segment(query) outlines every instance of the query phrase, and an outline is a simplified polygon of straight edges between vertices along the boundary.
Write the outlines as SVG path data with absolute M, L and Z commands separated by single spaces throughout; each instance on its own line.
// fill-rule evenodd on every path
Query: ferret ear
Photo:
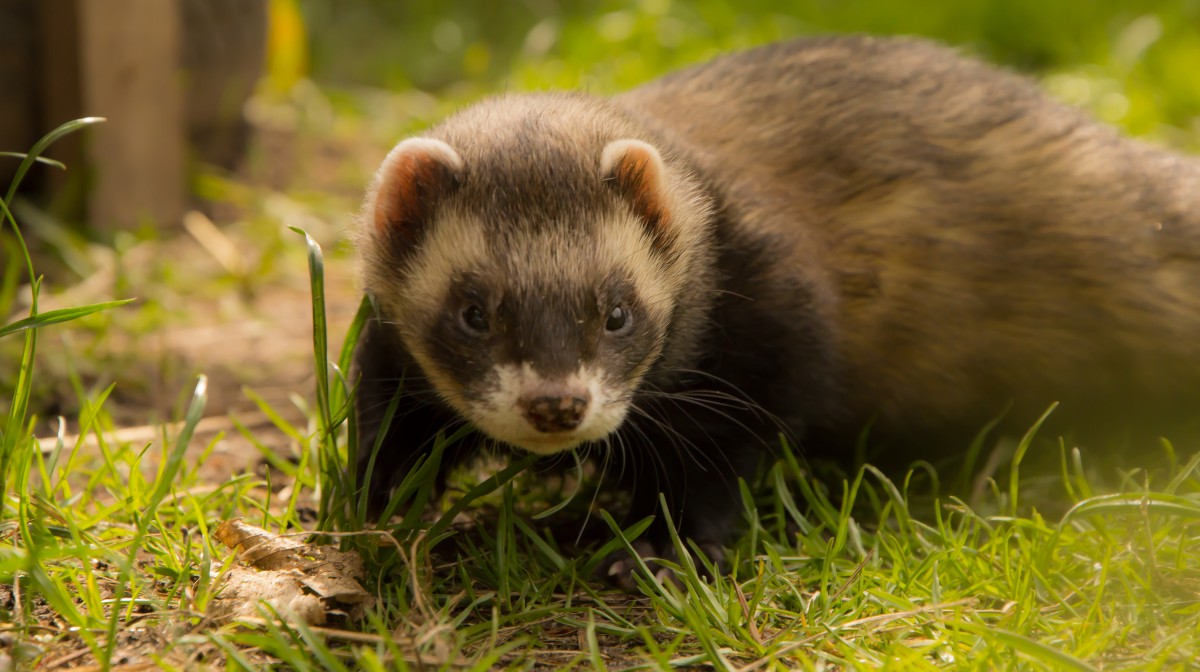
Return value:
M 402 240 L 413 240 L 431 215 L 436 203 L 457 185 L 463 170 L 463 162 L 459 154 L 448 144 L 440 140 L 425 138 L 411 138 L 401 142 L 391 150 L 376 174 L 376 185 L 367 215 L 371 218 L 376 233 L 385 237 L 398 237 Z
M 603 150 L 600 159 L 601 177 L 612 182 L 617 190 L 631 205 L 635 213 L 640 216 L 655 246 L 665 250 L 670 244 L 673 235 L 670 229 L 671 218 L 669 194 L 666 188 L 665 166 L 660 154 L 652 145 L 637 139 L 621 139 L 610 142 Z

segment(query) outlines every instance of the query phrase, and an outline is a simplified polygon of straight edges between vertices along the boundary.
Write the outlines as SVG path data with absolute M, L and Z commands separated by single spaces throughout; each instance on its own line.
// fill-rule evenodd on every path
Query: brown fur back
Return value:
M 945 48 L 918 41 L 863 38 L 818 39 L 776 45 L 722 59 L 651 83 L 616 99 L 688 156 L 719 195 L 731 224 L 786 250 L 786 262 L 770 271 L 818 287 L 818 309 L 832 326 L 847 422 L 876 420 L 881 427 L 984 422 L 1013 400 L 1021 423 L 1056 400 L 1083 416 L 1101 416 L 1112 408 L 1135 413 L 1176 412 L 1195 402 L 1200 385 L 1200 164 L 1131 139 L 1048 97 L 1024 79 L 966 59 Z

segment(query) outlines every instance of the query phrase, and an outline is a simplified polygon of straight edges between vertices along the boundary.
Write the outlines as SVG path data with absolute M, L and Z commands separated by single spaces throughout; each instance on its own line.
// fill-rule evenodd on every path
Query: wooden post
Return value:
M 31 138 L 36 137 L 37 77 L 35 52 L 36 36 L 31 29 L 34 25 L 35 8 L 32 4 L 13 0 L 0 0 L 0 87 L 4 100 L 0 105 L 0 151 L 23 152 L 29 149 Z M 0 156 L 0 189 L 6 189 L 19 161 L 14 159 Z
M 75 31 L 78 81 L 77 108 L 69 116 L 104 116 L 109 122 L 91 129 L 82 151 L 92 176 L 88 200 L 88 218 L 92 226 L 101 229 L 128 229 L 146 225 L 169 228 L 180 221 L 185 205 L 185 122 L 180 64 L 181 44 L 180 6 L 178 0 L 52 0 L 58 15 L 54 21 L 42 23 L 45 38 L 58 29 Z M 47 51 L 70 49 L 69 42 L 43 40 Z M 47 105 L 61 114 L 77 101 L 60 100 L 58 105 Z
M 267 20 L 267 0 L 0 0 L 0 90 L 11 95 L 0 107 L 0 150 L 23 151 L 56 125 L 84 116 L 104 116 L 109 122 L 60 139 L 47 154 L 69 165 L 67 174 L 37 166 L 23 186 L 30 194 L 39 185 L 62 197 L 56 210 L 72 221 L 84 216 L 88 227 L 99 230 L 148 226 L 171 228 L 179 222 L 186 203 L 186 169 L 190 150 L 198 160 L 232 169 L 241 156 L 250 133 L 241 111 L 262 70 Z M 17 162 L 0 163 L 0 186 L 6 182 Z

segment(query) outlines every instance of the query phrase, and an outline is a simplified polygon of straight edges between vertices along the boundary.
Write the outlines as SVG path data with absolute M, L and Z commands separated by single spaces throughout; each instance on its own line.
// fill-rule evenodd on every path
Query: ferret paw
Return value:
M 663 546 L 661 551 L 657 545 L 645 540 L 637 540 L 631 543 L 637 555 L 647 566 L 657 582 L 663 583 L 672 582 L 678 587 L 684 587 L 677 573 L 659 560 L 678 565 L 678 557 L 673 546 L 669 544 Z M 638 571 L 638 561 L 626 551 L 622 550 L 610 554 L 599 568 L 600 577 L 623 591 L 631 593 L 636 592 L 637 585 L 633 575 Z M 697 545 L 712 565 L 720 572 L 726 571 L 724 548 L 716 542 L 698 542 Z M 704 564 L 697 562 L 698 568 L 703 576 L 711 577 Z

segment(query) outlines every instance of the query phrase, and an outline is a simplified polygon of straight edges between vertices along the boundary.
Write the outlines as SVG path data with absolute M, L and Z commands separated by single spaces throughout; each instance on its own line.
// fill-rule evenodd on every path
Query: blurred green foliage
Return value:
M 837 32 L 920 35 L 950 43 L 988 60 L 1043 76 L 1046 86 L 1055 94 L 1135 133 L 1165 136 L 1168 141 L 1196 146 L 1200 128 L 1200 0 L 965 0 L 917 3 L 891 0 L 700 0 L 692 2 L 669 0 L 557 2 L 553 0 L 426 2 L 299 0 L 310 29 L 312 76 L 323 84 L 376 86 L 396 90 L 416 88 L 452 97 L 468 97 L 497 89 L 582 88 L 602 93 L 627 88 L 669 70 L 731 50 L 800 35 Z

